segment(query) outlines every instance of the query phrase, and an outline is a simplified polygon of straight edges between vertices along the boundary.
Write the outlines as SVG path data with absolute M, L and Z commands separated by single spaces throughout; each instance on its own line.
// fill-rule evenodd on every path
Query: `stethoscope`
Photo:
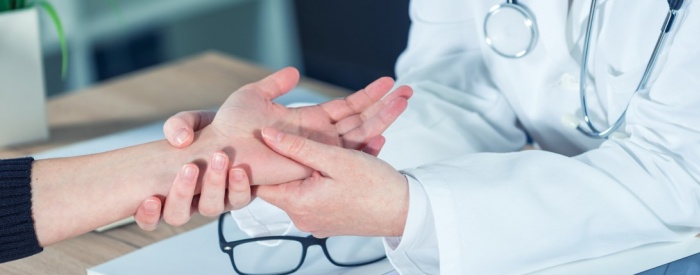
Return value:
M 496 53 L 507 58 L 520 58 L 531 52 L 537 43 L 538 37 L 538 30 L 535 18 L 530 10 L 522 4 L 518 4 L 516 0 L 507 0 L 506 3 L 493 6 L 486 15 L 484 25 L 485 42 Z M 580 80 L 579 89 L 582 113 L 582 118 L 586 125 L 585 127 L 577 118 L 574 124 L 577 130 L 588 137 L 597 138 L 607 138 L 623 124 L 628 105 L 614 123 L 602 131 L 594 126 L 589 117 L 585 90 L 586 86 L 586 72 L 592 27 L 595 15 L 597 0 L 592 0 L 587 25 L 580 69 Z M 667 35 L 671 30 L 678 11 L 682 5 L 683 0 L 668 0 L 669 10 L 662 26 L 661 31 L 644 73 L 634 93 L 645 89 Z

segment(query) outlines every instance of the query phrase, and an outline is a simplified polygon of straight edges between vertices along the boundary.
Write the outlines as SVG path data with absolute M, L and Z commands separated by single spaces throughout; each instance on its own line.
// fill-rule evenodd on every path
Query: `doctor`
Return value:
M 275 151 L 319 171 L 306 180 L 256 188 L 258 197 L 284 210 L 298 228 L 322 237 L 342 234 L 383 236 L 390 261 L 403 274 L 522 274 L 581 259 L 594 258 L 651 243 L 687 240 L 700 232 L 700 44 L 700 2 L 687 0 L 677 12 L 650 72 L 646 72 L 670 6 L 666 0 L 654 0 L 639 4 L 622 0 L 599 0 L 591 10 L 591 1 L 516 1 L 533 14 L 536 31 L 525 34 L 536 38 L 533 46 L 523 42 L 525 54 L 513 58 L 486 43 L 487 33 L 498 31 L 483 23 L 490 9 L 504 1 L 413 0 L 410 7 L 412 23 L 408 47 L 397 63 L 398 83 L 411 86 L 416 92 L 408 109 L 386 133 L 386 144 L 378 159 L 364 153 L 322 145 L 269 127 L 262 131 L 265 142 Z M 283 219 L 268 214 L 277 211 L 257 199 L 248 207 L 233 213 L 243 228 L 255 235 L 281 233 Z M 522 151 L 528 134 L 540 150 Z M 600 134 L 621 117 L 624 123 L 606 134 Z M 490 39 L 519 38 L 524 34 L 508 33 Z M 589 21 L 592 9 L 596 17 Z

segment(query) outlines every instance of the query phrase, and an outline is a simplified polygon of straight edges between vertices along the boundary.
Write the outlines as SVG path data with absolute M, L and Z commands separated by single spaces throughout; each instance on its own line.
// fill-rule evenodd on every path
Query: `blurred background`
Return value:
M 46 89 L 49 97 L 75 90 L 138 70 L 212 50 L 219 51 L 257 64 L 271 70 L 292 66 L 299 68 L 304 75 L 354 90 L 362 87 L 380 76 L 394 76 L 394 62 L 406 45 L 409 25 L 407 0 L 51 0 L 62 20 L 67 37 L 69 52 L 69 69 L 66 79 L 61 78 L 61 59 L 59 42 L 53 25 L 44 13 L 41 19 Z

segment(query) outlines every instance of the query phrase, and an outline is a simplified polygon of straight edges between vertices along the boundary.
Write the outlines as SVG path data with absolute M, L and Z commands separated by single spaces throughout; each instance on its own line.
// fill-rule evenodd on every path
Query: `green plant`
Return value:
M 35 1 L 15 0 L 0 0 L 0 12 L 23 9 L 28 8 L 35 7 L 39 7 L 46 11 L 49 16 L 54 24 L 56 28 L 58 35 L 62 53 L 62 76 L 64 79 L 67 71 L 68 59 L 68 53 L 66 40 L 61 21 L 58 14 L 53 6 L 48 1 L 40 0 Z

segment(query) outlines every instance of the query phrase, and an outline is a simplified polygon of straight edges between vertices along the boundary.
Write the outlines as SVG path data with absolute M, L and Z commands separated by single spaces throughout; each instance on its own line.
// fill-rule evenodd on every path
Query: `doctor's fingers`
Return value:
M 394 80 L 388 77 L 384 77 L 374 81 L 364 88 L 344 98 L 332 100 L 319 105 L 329 116 L 334 122 L 341 120 L 349 116 L 359 114 L 380 100 L 390 91 L 394 84 Z
M 230 169 L 228 176 L 227 202 L 226 204 L 225 211 L 236 210 L 240 209 L 246 206 L 250 203 L 253 198 L 252 191 L 251 193 L 252 188 L 250 185 L 249 177 L 244 169 L 237 167 L 233 167 L 235 168 Z
M 178 174 L 166 198 L 162 216 L 164 221 L 169 224 L 175 226 L 179 226 L 188 222 L 193 211 L 192 208 L 192 202 L 197 184 L 197 180 L 199 173 L 199 168 L 195 165 L 190 163 L 184 165 Z
M 224 211 L 225 206 L 226 192 L 229 164 L 229 158 L 224 152 L 220 151 L 214 153 L 212 156 L 206 171 L 202 179 L 202 187 L 198 207 L 200 213 L 205 216 L 210 217 L 215 217 Z
M 171 145 L 178 148 L 183 148 L 188 146 L 194 141 L 194 132 L 198 131 L 210 124 L 213 120 L 216 114 L 215 112 L 202 110 L 198 111 L 186 111 L 178 113 L 168 119 L 163 126 L 163 131 L 166 138 Z
M 159 223 L 161 216 L 161 209 L 162 203 L 160 198 L 154 196 L 145 200 L 139 207 L 137 211 L 134 216 L 136 222 L 140 228 L 146 231 L 152 231 L 156 229 Z
M 360 149 L 367 143 L 375 137 L 381 135 L 406 109 L 408 105 L 407 99 L 402 97 L 393 99 L 389 102 L 376 114 L 370 117 L 364 118 L 363 119 L 358 126 L 346 132 L 338 131 L 342 134 L 343 147 L 355 149 Z M 337 125 L 337 127 L 344 127 L 343 125 Z
M 335 146 L 320 143 L 295 135 L 284 133 L 272 127 L 266 127 L 262 129 L 262 136 L 266 144 L 277 153 L 291 159 L 312 169 L 318 171 L 324 176 L 332 176 L 343 171 L 353 163 L 352 155 L 359 152 Z

